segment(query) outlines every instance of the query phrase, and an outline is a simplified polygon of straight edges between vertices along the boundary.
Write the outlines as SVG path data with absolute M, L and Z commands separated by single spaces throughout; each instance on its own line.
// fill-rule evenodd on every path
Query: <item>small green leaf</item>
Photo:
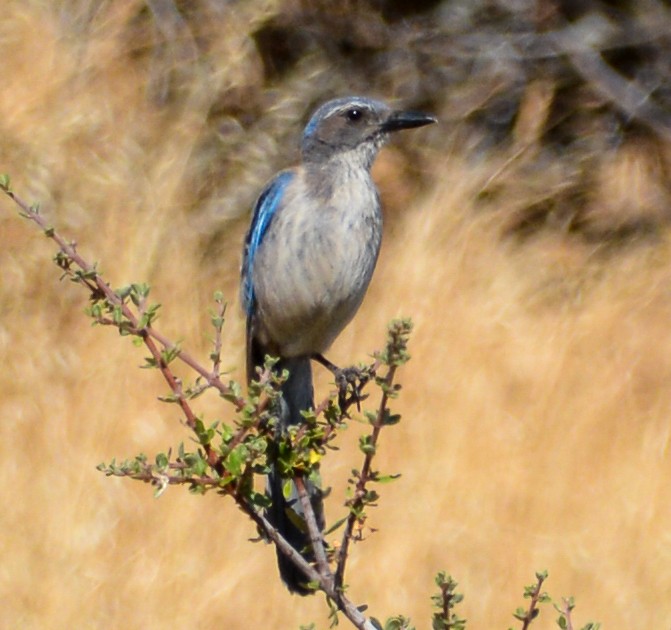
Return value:
M 212 441 L 214 437 L 216 432 L 214 426 L 206 428 L 203 421 L 201 417 L 197 417 L 195 421 L 195 425 L 194 430 L 198 438 L 199 443 L 205 445 L 209 445 Z
M 132 290 L 132 286 L 131 285 L 127 285 L 117 289 L 114 291 L 115 293 L 122 301 L 126 299 L 130 294 Z
M 414 628 L 410 624 L 410 619 L 400 615 L 386 619 L 383 630 L 411 630 Z M 376 619 L 377 627 L 380 627 L 379 623 Z
M 245 444 L 240 444 L 230 451 L 224 460 L 224 466 L 227 472 L 236 478 L 242 476 L 243 468 L 248 456 L 248 450 Z
M 379 475 L 372 480 L 378 483 L 389 483 L 398 479 L 402 476 L 399 472 L 398 474 L 384 475 Z
M 266 509 L 271 507 L 271 500 L 269 496 L 265 493 L 252 491 L 248 494 L 248 498 L 253 505 Z
M 338 520 L 333 524 L 325 531 L 323 533 L 324 536 L 328 535 L 340 528 L 347 520 L 349 516 L 347 516 L 343 518 Z
M 150 286 L 146 283 L 133 283 L 131 286 L 134 293 L 142 298 L 146 298 L 149 294 L 150 290 Z
M 174 361 L 179 355 L 181 351 L 179 344 L 165 348 L 161 352 L 161 357 L 164 363 L 168 365 Z
M 391 426 L 399 423 L 401 419 L 401 414 L 392 414 L 389 409 L 384 409 L 384 411 L 381 424 Z
M 112 312 L 112 318 L 115 324 L 119 325 L 123 320 L 124 319 L 122 309 L 120 305 L 115 305 Z
M 207 470 L 209 465 L 207 461 L 199 454 L 194 454 L 189 463 L 195 475 L 200 476 L 204 475 Z
M 370 435 L 365 435 L 360 437 L 359 442 L 359 447 L 361 451 L 365 454 L 374 454 L 376 451 L 376 446 L 372 443 L 372 439 Z
M 374 412 L 369 410 L 364 410 L 364 414 L 366 418 L 371 425 L 375 425 L 377 422 L 377 413 Z

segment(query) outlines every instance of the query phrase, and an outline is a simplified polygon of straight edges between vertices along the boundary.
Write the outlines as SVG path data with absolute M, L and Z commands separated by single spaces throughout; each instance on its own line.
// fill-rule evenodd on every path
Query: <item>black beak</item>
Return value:
M 381 126 L 382 131 L 389 132 L 419 127 L 438 122 L 435 117 L 420 112 L 410 111 L 394 111 L 389 116 L 385 122 Z

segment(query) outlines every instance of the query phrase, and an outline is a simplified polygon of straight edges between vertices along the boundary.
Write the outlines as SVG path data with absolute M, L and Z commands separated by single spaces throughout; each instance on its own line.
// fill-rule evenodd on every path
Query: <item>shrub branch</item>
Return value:
M 59 248 L 54 260 L 66 277 L 87 289 L 91 305 L 87 311 L 96 324 L 116 327 L 121 335 L 137 336 L 149 351 L 145 367 L 159 369 L 171 392 L 159 399 L 179 406 L 190 429 L 196 436 L 199 449 L 190 453 L 181 444 L 176 452 L 159 453 L 151 463 L 144 454 L 123 462 L 97 466 L 105 475 L 126 477 L 152 484 L 158 497 L 171 485 L 186 485 L 192 492 L 203 493 L 213 490 L 232 499 L 255 524 L 263 539 L 271 541 L 306 577 L 309 583 L 326 595 L 334 625 L 339 611 L 359 630 L 411 630 L 410 620 L 400 615 L 387 619 L 384 625 L 364 615 L 365 606 L 356 606 L 348 596 L 343 582 L 351 543 L 362 539 L 368 508 L 376 505 L 379 495 L 370 485 L 392 480 L 399 475 L 382 475 L 373 466 L 382 429 L 401 420 L 388 407 L 401 389 L 395 381 L 398 368 L 409 360 L 407 345 L 412 326 L 408 319 L 391 322 L 384 351 L 377 353 L 371 365 L 345 370 L 349 376 L 344 385 L 336 378 L 338 389 L 305 415 L 305 423 L 278 437 L 273 412 L 287 374 L 278 374 L 274 367 L 277 360 L 269 357 L 248 387 L 247 398 L 241 394 L 242 388 L 235 382 L 224 383 L 221 378 L 222 331 L 226 309 L 222 295 L 217 292 L 211 318 L 214 333 L 210 370 L 152 326 L 160 305 L 148 303 L 149 286 L 139 283 L 113 290 L 96 268 L 79 254 L 75 243 L 66 240 L 47 222 L 36 206 L 29 206 L 11 190 L 8 176 L 0 174 L 0 189 L 18 205 L 21 215 L 36 224 Z M 381 390 L 380 401 L 375 412 L 365 412 L 371 431 L 359 439 L 364 459 L 360 470 L 352 470 L 346 516 L 322 533 L 319 528 L 304 480 L 318 472 L 320 460 L 346 425 L 349 409 L 363 400 L 362 390 L 371 382 Z M 295 484 L 302 507 L 315 559 L 313 566 L 267 520 L 263 510 L 269 507 L 269 498 L 254 488 L 255 477 L 269 474 L 268 450 L 282 452 L 281 468 Z M 435 580 L 440 590 L 434 597 L 433 629 L 438 630 L 464 630 L 467 624 L 453 609 L 463 599 L 453 578 L 440 571 Z M 233 406 L 237 416 L 233 425 L 216 422 L 207 427 L 190 402 L 210 388 Z M 536 573 L 537 582 L 525 588 L 524 596 L 530 600 L 528 609 L 518 608 L 514 615 L 527 630 L 539 613 L 539 605 L 551 600 L 541 589 L 547 573 Z M 196 381 L 186 387 L 169 366 L 176 359 L 195 371 Z M 571 630 L 572 597 L 555 606 L 560 615 L 557 624 L 563 630 Z M 340 546 L 329 562 L 325 536 L 344 524 Z M 598 630 L 600 625 L 589 623 L 581 630 Z
M 307 415 L 305 424 L 286 437 L 278 438 L 274 427 L 277 421 L 272 412 L 286 374 L 278 374 L 272 369 L 277 360 L 269 358 L 249 387 L 248 397 L 243 397 L 238 383 L 221 381 L 222 330 L 226 306 L 220 293 L 215 295 L 215 308 L 211 315 L 214 335 L 210 370 L 153 326 L 160 305 L 148 303 L 149 286 L 134 284 L 114 290 L 94 265 L 80 255 L 74 242 L 69 241 L 48 223 L 38 207 L 29 205 L 11 190 L 8 177 L 0 174 L 0 189 L 18 205 L 21 215 L 36 224 L 59 248 L 54 259 L 64 276 L 87 289 L 90 301 L 88 312 L 96 324 L 115 327 L 121 335 L 138 337 L 149 352 L 145 367 L 159 369 L 171 393 L 159 399 L 179 406 L 190 429 L 195 433 L 200 450 L 188 453 L 182 444 L 175 455 L 172 450 L 158 454 L 152 463 L 144 454 L 118 464 L 114 461 L 97 467 L 108 476 L 122 476 L 152 484 L 160 496 L 170 485 L 186 485 L 194 492 L 203 493 L 211 490 L 232 497 L 240 509 L 254 522 L 264 538 L 275 544 L 307 577 L 357 628 L 371 630 L 377 628 L 348 597 L 331 570 L 324 542 L 303 480 L 318 470 L 320 458 L 346 424 L 349 407 L 362 401 L 361 390 L 373 378 L 382 391 L 382 398 L 368 443 L 362 471 L 357 480 L 355 499 L 347 504 L 350 510 L 344 541 L 350 542 L 354 521 L 364 519 L 362 508 L 368 504 L 366 484 L 378 480 L 372 462 L 380 430 L 384 424 L 393 424 L 387 405 L 398 389 L 393 383 L 397 367 L 406 360 L 405 347 L 410 327 L 408 322 L 393 323 L 387 346 L 372 364 L 359 370 L 360 382 L 349 397 L 333 394 L 320 403 L 312 414 Z M 286 451 L 290 460 L 286 465 L 299 493 L 316 560 L 314 567 L 278 533 L 260 509 L 268 507 L 268 497 L 254 490 L 254 476 L 268 473 L 267 453 L 269 442 L 280 439 L 288 441 Z M 238 417 L 234 427 L 217 422 L 208 427 L 194 410 L 190 402 L 209 388 L 233 405 Z M 197 376 L 194 384 L 185 386 L 169 366 L 175 359 L 193 370 Z M 337 572 L 343 578 L 347 549 L 338 554 Z M 388 367 L 387 375 L 378 379 L 375 372 L 385 363 Z

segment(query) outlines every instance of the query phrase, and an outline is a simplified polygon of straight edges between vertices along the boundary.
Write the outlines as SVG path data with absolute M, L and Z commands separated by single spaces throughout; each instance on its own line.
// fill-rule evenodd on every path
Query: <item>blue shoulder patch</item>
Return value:
M 280 204 L 284 191 L 295 175 L 290 171 L 283 171 L 270 182 L 263 191 L 256 202 L 253 212 L 250 228 L 246 237 L 242 268 L 242 279 L 243 287 L 242 294 L 244 311 L 249 315 L 252 311 L 254 299 L 254 289 L 252 281 L 252 272 L 256 253 L 271 222 Z

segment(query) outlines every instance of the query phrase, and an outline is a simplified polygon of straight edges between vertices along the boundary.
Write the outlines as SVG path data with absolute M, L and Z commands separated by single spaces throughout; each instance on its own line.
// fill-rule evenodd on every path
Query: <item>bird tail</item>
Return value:
M 268 476 L 267 491 L 273 504 L 266 512 L 266 516 L 283 538 L 309 562 L 314 560 L 309 534 L 302 506 L 295 485 L 286 479 L 281 477 L 275 466 L 271 464 L 271 470 Z M 288 380 L 282 385 L 282 392 L 279 432 L 286 430 L 288 426 L 302 423 L 304 419 L 300 412 L 314 408 L 312 375 L 310 359 L 305 357 L 280 360 L 276 366 L 279 371 L 288 370 L 289 374 Z M 287 557 L 278 548 L 277 555 L 280 576 L 290 591 L 302 595 L 312 594 L 313 590 L 307 588 L 308 577 Z M 324 529 L 323 492 L 317 484 L 305 478 L 305 485 L 320 532 Z M 263 350 L 256 341 L 252 339 L 248 351 L 248 370 L 253 377 L 254 365 L 262 365 L 265 359 Z

